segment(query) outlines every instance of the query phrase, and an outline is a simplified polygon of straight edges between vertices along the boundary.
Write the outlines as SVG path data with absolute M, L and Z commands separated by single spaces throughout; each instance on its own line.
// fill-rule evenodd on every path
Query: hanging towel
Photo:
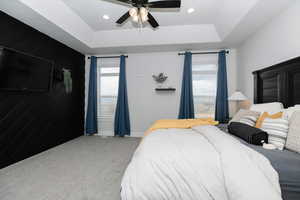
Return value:
M 66 93 L 68 94 L 72 92 L 72 79 L 70 70 L 66 69 L 63 69 L 64 78 L 64 82 Z

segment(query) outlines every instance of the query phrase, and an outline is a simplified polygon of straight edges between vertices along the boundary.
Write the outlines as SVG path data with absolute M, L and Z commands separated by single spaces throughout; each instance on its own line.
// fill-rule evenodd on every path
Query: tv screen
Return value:
M 15 91 L 21 91 L 44 92 L 49 91 L 50 87 L 53 68 L 53 62 L 43 59 L 29 55 L 9 49 L 0 47 L 0 90 Z

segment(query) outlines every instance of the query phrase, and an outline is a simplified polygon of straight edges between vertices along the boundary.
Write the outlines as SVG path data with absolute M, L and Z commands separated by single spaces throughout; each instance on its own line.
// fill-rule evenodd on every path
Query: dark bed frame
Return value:
M 290 107 L 296 104 L 300 104 L 300 57 L 295 58 L 279 64 L 274 65 L 270 67 L 259 70 L 253 72 L 254 78 L 254 103 L 282 102 L 285 108 Z

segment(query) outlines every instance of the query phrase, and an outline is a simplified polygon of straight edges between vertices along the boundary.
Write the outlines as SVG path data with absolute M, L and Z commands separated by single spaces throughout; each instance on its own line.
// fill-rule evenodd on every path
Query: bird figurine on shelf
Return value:
M 152 75 L 153 79 L 158 83 L 162 84 L 163 83 L 167 80 L 168 76 L 165 76 L 164 73 L 160 73 L 158 76 L 154 75 Z

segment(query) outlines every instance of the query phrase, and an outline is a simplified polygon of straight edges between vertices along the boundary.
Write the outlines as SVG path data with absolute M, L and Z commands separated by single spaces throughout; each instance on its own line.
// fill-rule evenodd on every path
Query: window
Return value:
M 196 56 L 196 54 L 193 58 L 192 72 L 193 80 L 193 91 L 194 99 L 195 117 L 197 118 L 214 117 L 215 111 L 216 92 L 217 84 L 217 55 L 202 55 Z
M 117 100 L 118 91 L 119 75 L 119 59 L 99 59 L 98 61 L 99 63 L 97 72 L 98 74 L 98 127 L 100 135 L 113 135 L 114 125 L 114 119 Z

